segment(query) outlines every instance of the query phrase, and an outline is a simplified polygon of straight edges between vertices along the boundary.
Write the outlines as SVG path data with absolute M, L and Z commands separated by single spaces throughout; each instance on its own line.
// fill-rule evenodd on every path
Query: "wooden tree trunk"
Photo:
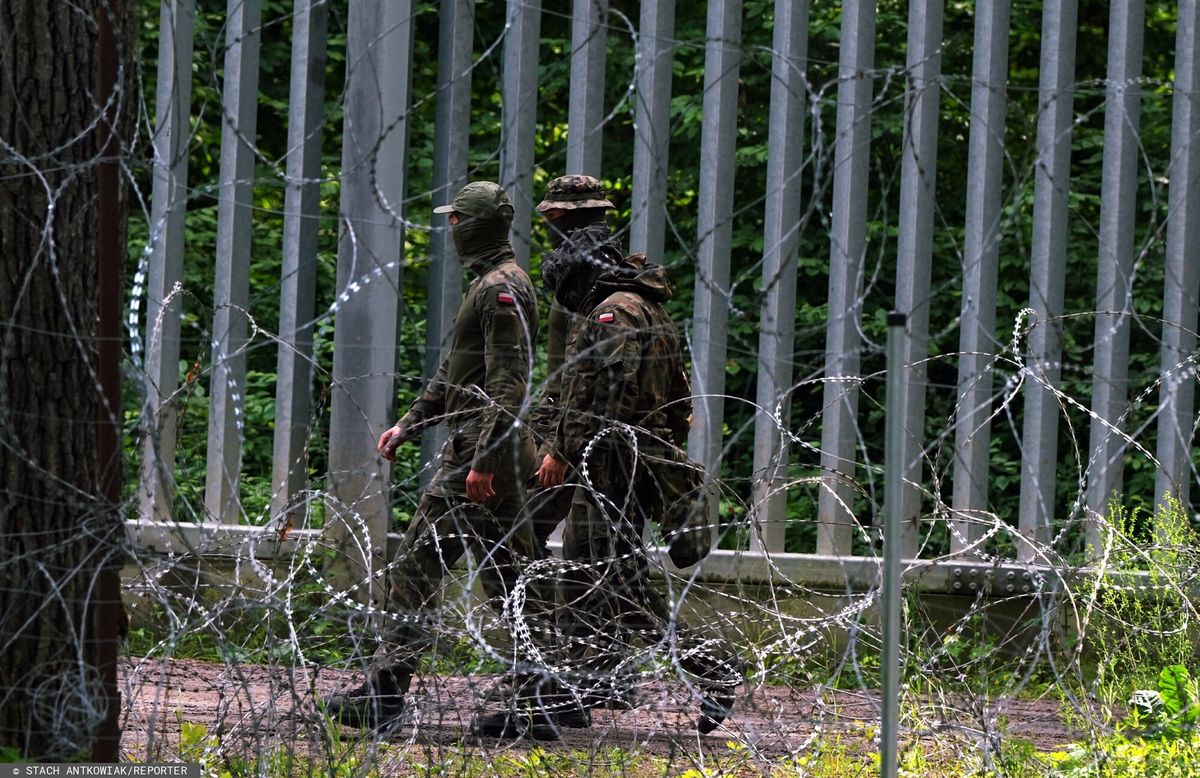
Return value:
M 0 4 L 0 273 L 0 561 L 0 749 L 15 748 L 28 759 L 97 758 L 97 743 L 115 701 L 111 641 L 106 653 L 96 629 L 99 614 L 112 635 L 121 609 L 94 609 L 98 589 L 110 592 L 122 523 L 114 499 L 101 488 L 97 465 L 101 384 L 97 367 L 99 211 L 113 212 L 97 196 L 110 120 L 121 112 L 100 105 L 106 89 L 99 76 L 98 31 L 117 19 L 106 0 L 3 0 Z

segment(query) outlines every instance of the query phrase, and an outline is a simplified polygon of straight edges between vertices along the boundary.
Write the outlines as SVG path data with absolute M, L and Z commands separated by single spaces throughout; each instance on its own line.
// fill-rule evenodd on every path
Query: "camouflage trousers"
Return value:
M 618 448 L 589 463 L 587 484 L 575 488 L 565 527 L 563 553 L 567 569 L 559 584 L 564 606 L 559 612 L 559 626 L 574 664 L 572 684 L 585 691 L 613 685 L 614 677 L 621 675 L 635 643 L 661 647 L 682 678 L 705 689 L 736 687 L 740 680 L 741 666 L 730 643 L 720 634 L 702 634 L 688 625 L 657 588 L 650 574 L 650 551 L 642 537 L 648 523 L 659 518 L 661 510 L 661 490 L 643 461 L 636 465 L 630 452 Z
M 553 640 L 555 599 L 552 570 L 530 571 L 530 566 L 547 557 L 544 538 L 539 538 L 524 511 L 524 478 L 494 477 L 493 487 L 498 494 L 483 504 L 472 503 L 465 497 L 465 477 L 470 468 L 472 439 L 452 435 L 443 452 L 442 464 L 422 498 L 394 556 L 388 575 L 388 620 L 384 636 L 385 645 L 373 664 L 408 673 L 414 672 L 421 658 L 432 649 L 438 636 L 437 609 L 444 579 L 468 551 L 472 555 L 482 588 L 491 603 L 505 613 L 510 630 L 516 633 L 513 647 L 504 649 L 511 657 L 531 653 L 532 643 L 544 645 Z M 531 578 L 523 579 L 522 574 L 531 572 Z M 517 620 L 524 628 L 512 626 Z

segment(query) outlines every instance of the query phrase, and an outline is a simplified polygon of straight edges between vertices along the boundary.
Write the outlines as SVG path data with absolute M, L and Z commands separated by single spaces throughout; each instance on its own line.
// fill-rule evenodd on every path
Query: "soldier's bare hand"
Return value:
M 561 485 L 565 480 L 568 467 L 567 463 L 561 461 L 548 453 L 544 458 L 536 474 L 539 484 L 543 487 L 548 488 Z
M 382 433 L 377 444 L 377 450 L 383 458 L 389 461 L 395 461 L 395 453 L 397 448 L 408 439 L 408 435 L 399 425 L 395 425 Z
M 490 473 L 481 473 L 471 468 L 466 478 L 466 492 L 469 500 L 476 503 L 481 503 L 494 496 L 493 480 L 494 476 Z

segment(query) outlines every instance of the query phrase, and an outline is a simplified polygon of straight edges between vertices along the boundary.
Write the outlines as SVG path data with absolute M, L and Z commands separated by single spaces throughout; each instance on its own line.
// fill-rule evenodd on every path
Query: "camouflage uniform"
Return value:
M 542 256 L 541 269 L 548 290 L 555 292 L 554 271 L 577 263 L 612 264 L 623 256 L 605 222 L 605 210 L 614 207 L 601 193 L 601 183 L 592 177 L 567 175 L 549 182 L 545 199 L 538 205 L 538 212 L 556 211 L 546 217 L 553 249 Z M 555 673 L 548 671 L 548 665 L 572 664 L 574 658 L 558 656 L 556 636 L 540 642 L 543 655 L 539 666 L 516 667 L 488 696 L 509 698 L 509 712 L 477 721 L 472 727 L 477 734 L 506 737 L 516 734 L 531 734 L 535 737 L 556 736 L 559 727 L 589 727 L 591 717 L 577 702 L 560 692 Z M 570 383 L 574 344 L 582 318 L 553 299 L 548 316 L 547 377 L 530 421 L 539 445 L 537 462 L 553 452 L 552 443 L 559 420 L 562 388 Z M 524 507 L 536 542 L 543 549 L 552 532 L 570 511 L 575 485 L 569 474 L 565 484 L 542 489 L 534 479 Z M 547 586 L 540 589 L 547 601 L 552 597 Z M 536 614 L 539 625 L 552 623 L 541 619 L 544 610 Z
M 538 326 L 536 294 L 527 272 L 518 265 L 507 237 L 513 208 L 502 188 L 488 181 L 466 185 L 450 205 L 437 210 L 460 214 L 453 236 L 464 266 L 475 275 L 454 318 L 451 349 L 430 383 L 397 425 L 402 440 L 414 437 L 423 428 L 445 421 L 451 430 L 439 466 L 423 496 L 396 553 L 389 574 L 389 619 L 384 642 L 364 687 L 326 702 L 326 710 L 350 725 L 376 725 L 400 713 L 412 673 L 432 641 L 422 613 L 436 598 L 444 575 L 470 549 L 475 557 L 486 593 L 493 598 L 510 597 L 523 564 L 546 555 L 529 522 L 519 517 L 527 478 L 533 473 L 533 445 L 526 427 L 518 423 L 526 398 Z M 493 475 L 494 496 L 479 504 L 467 499 L 466 480 L 469 471 Z M 528 609 L 551 607 L 538 591 L 527 595 Z
M 576 348 L 575 343 L 584 318 L 570 311 L 557 301 L 552 301 L 548 318 L 547 359 L 547 376 L 546 383 L 531 421 L 539 446 L 536 459 L 540 462 L 546 454 L 558 455 L 553 444 L 561 413 L 564 387 L 570 385 L 574 370 Z M 543 258 L 543 270 L 557 262 L 586 262 L 588 256 L 611 265 L 623 256 L 608 227 L 601 222 L 589 224 L 567 232 L 561 244 Z M 529 495 L 528 510 L 534 524 L 535 531 L 544 542 L 569 511 L 573 493 L 573 484 L 569 482 L 561 486 L 547 489 L 535 488 Z
M 444 572 L 454 566 L 469 547 L 474 546 L 484 589 L 490 598 L 511 595 L 519 561 L 545 556 L 528 522 L 516 520 L 522 506 L 525 482 L 533 470 L 533 444 L 525 430 L 514 426 L 525 400 L 531 366 L 532 345 L 537 331 L 536 297 L 527 274 L 516 263 L 511 247 L 489 257 L 463 257 L 465 266 L 480 274 L 470 285 L 454 320 L 452 347 L 433 380 L 398 424 L 410 436 L 427 426 L 446 419 L 451 431 L 442 451 L 441 461 L 398 548 L 389 576 L 391 609 L 401 613 L 419 610 L 437 595 Z M 496 495 L 481 505 L 466 498 L 465 478 L 470 470 L 493 474 Z M 400 647 L 418 644 L 418 631 L 411 623 L 401 622 L 391 638 Z
M 564 536 L 564 558 L 573 564 L 561 586 L 569 621 L 564 627 L 575 651 L 587 652 L 580 687 L 603 683 L 624 658 L 622 649 L 636 637 L 650 644 L 660 643 L 674 628 L 678 667 L 705 693 L 700 728 L 709 732 L 727 713 L 741 670 L 730 645 L 720 636 L 702 640 L 674 612 L 650 580 L 648 554 L 641 534 L 648 522 L 662 520 L 667 503 L 686 490 L 692 474 L 681 449 L 690 423 L 691 401 L 677 330 L 661 304 L 673 295 L 664 269 L 635 254 L 600 275 L 580 310 L 588 311 L 575 343 L 576 359 L 553 448 L 580 471 L 581 486 L 575 490 Z

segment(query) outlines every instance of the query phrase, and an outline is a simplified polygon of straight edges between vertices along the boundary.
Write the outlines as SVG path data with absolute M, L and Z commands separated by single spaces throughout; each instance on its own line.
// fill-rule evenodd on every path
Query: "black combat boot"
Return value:
M 578 729 L 590 728 L 592 724 L 590 711 L 573 700 L 565 699 L 555 705 L 552 714 L 555 721 L 560 727 Z
M 568 694 L 558 691 L 557 681 L 541 678 L 525 678 L 515 683 L 516 691 L 506 710 L 492 714 L 478 714 L 472 724 L 472 731 L 476 736 L 509 739 L 528 737 L 538 740 L 549 740 L 560 739 L 562 728 L 587 728 L 591 726 L 590 713 Z
M 411 673 L 400 669 L 385 669 L 370 672 L 362 684 L 350 690 L 327 697 L 320 704 L 326 714 L 344 725 L 357 728 L 382 729 L 394 723 L 404 712 L 404 696 L 411 680 Z
M 540 707 L 527 707 L 513 706 L 506 710 L 491 714 L 478 714 L 472 722 L 471 732 L 478 737 L 491 737 L 503 739 L 516 739 L 527 737 L 537 740 L 558 740 L 561 736 L 561 728 L 553 716 Z
M 633 677 L 619 676 L 602 681 L 589 691 L 587 695 L 588 707 L 612 710 L 629 710 L 637 707 L 639 700 L 639 695 L 633 683 Z
M 708 734 L 715 730 L 731 713 L 735 697 L 734 692 L 735 687 L 716 687 L 705 691 L 701 701 L 701 711 L 696 726 L 699 734 Z

